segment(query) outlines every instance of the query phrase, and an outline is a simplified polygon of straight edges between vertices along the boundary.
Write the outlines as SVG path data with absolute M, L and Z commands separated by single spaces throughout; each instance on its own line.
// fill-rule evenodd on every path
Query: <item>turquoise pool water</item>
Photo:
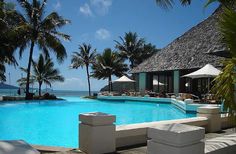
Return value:
M 159 104 L 143 102 L 128 102 L 114 101 L 110 102 L 106 101 L 93 100 L 81 99 L 77 97 L 68 97 L 63 101 L 34 101 L 30 103 L 22 102 L 18 104 L 6 102 L 0 105 L 0 140 L 23 139 L 29 143 L 34 144 L 53 146 L 74 147 L 78 147 L 78 115 L 82 113 L 99 111 L 116 115 L 116 125 L 138 123 L 156 121 L 185 118 L 197 116 L 194 114 L 187 114 L 181 111 L 170 104 Z

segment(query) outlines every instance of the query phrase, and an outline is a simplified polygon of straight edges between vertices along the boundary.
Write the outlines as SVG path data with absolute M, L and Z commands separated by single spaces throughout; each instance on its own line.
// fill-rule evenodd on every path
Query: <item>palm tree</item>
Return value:
M 70 40 L 70 36 L 65 34 L 58 31 L 58 29 L 64 26 L 69 23 L 69 20 L 64 19 L 63 17 L 59 16 L 57 12 L 52 12 L 44 18 L 45 7 L 47 0 L 43 0 L 41 3 L 39 0 L 32 0 L 32 4 L 27 0 L 18 0 L 19 3 L 24 13 L 22 16 L 22 21 L 20 25 L 15 28 L 15 31 L 21 36 L 20 52 L 20 56 L 22 56 L 23 50 L 24 52 L 28 45 L 30 46 L 28 62 L 27 71 L 26 94 L 26 99 L 30 99 L 29 90 L 29 85 L 31 66 L 34 49 L 36 45 L 42 50 L 46 57 L 49 57 L 49 51 L 55 52 L 58 62 L 62 62 L 66 56 L 66 50 L 59 38 L 62 38 L 66 40 Z
M 31 83 L 36 82 L 34 81 L 38 82 L 38 88 L 39 96 L 41 96 L 41 88 L 43 83 L 50 86 L 51 87 L 52 82 L 54 82 L 58 81 L 62 82 L 64 81 L 64 77 L 60 75 L 60 74 L 59 70 L 54 68 L 54 64 L 52 61 L 52 59 L 48 58 L 45 59 L 41 53 L 37 62 L 36 61 L 32 61 L 33 71 L 31 75 Z M 24 84 L 27 80 L 26 78 L 22 78 L 17 81 L 20 83 L 20 86 Z M 27 69 L 21 68 L 21 70 L 27 73 Z
M 85 66 L 86 68 L 87 77 L 89 92 L 89 96 L 91 96 L 90 78 L 89 69 L 90 64 L 93 64 L 95 60 L 96 53 L 96 49 L 92 50 L 92 48 L 90 44 L 86 45 L 88 44 L 83 43 L 82 45 L 79 45 L 79 52 L 74 52 L 72 56 L 71 63 L 71 67 L 75 69 L 79 69 L 77 68 Z
M 137 33 L 128 32 L 127 34 L 126 32 L 124 38 L 120 37 L 121 42 L 115 40 L 116 44 L 116 50 L 117 48 L 120 52 L 121 57 L 122 57 L 129 60 L 130 62 L 130 68 L 132 68 L 136 66 L 137 64 L 135 62 L 140 54 L 142 48 L 143 48 L 145 41 L 143 38 L 139 38 L 137 34 Z
M 150 57 L 155 53 L 161 50 L 159 49 L 157 49 L 156 46 L 150 43 L 146 44 L 144 44 L 142 48 L 140 50 L 139 55 L 138 53 L 137 57 L 135 61 L 136 64 L 140 64 L 141 63 L 145 60 Z
M 26 85 L 27 79 L 26 77 L 23 77 L 19 79 L 18 78 L 17 83 L 19 84 L 19 88 L 20 87 L 23 89 L 25 89 Z M 32 85 L 32 90 L 33 88 L 33 86 L 35 82 L 37 82 L 34 75 L 33 76 L 31 71 L 30 76 L 29 84 Z M 20 67 L 20 70 L 25 73 L 27 73 L 27 69 L 22 67 Z
M 14 8 L 10 3 L 6 3 L 2 0 L 0 0 L 0 45 L 0 79 L 1 81 L 5 81 L 6 78 L 4 74 L 5 72 L 5 63 L 9 64 L 13 64 L 16 65 L 17 63 L 13 55 L 13 54 L 17 47 L 17 40 L 18 40 L 16 36 L 17 36 L 12 29 L 17 25 L 18 25 L 20 20 L 20 16 Z
M 114 75 L 118 77 L 122 76 L 128 69 L 127 65 L 125 64 L 124 63 L 124 59 L 120 57 L 118 53 L 117 52 L 113 52 L 110 48 L 106 48 L 103 53 L 98 55 L 96 59 L 96 63 L 93 64 L 92 69 L 93 69 L 92 76 L 100 80 L 101 79 L 108 79 L 109 91 L 109 92 L 112 91 L 112 75 Z

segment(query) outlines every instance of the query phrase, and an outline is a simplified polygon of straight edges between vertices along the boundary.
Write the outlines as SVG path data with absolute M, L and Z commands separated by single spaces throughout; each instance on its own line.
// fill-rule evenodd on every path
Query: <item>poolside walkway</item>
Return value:
M 41 154 L 74 154 L 86 154 L 80 151 L 75 149 L 63 148 L 48 147 L 40 146 L 32 146 L 37 149 L 41 152 Z M 143 147 L 132 148 L 124 150 L 117 151 L 117 153 L 115 154 L 146 154 L 147 152 L 147 146 L 141 146 Z M 217 133 L 211 133 L 205 134 L 205 140 L 213 138 L 220 137 L 222 136 L 231 134 L 236 133 L 236 128 L 230 128 Z M 46 151 L 48 152 L 43 152 Z M 55 152 L 56 151 L 58 152 Z

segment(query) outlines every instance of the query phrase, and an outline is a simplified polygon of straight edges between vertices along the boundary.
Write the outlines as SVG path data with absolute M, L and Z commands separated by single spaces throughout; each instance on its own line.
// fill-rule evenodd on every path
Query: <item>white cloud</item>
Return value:
M 83 14 L 87 16 L 94 16 L 96 13 L 96 15 L 100 15 L 102 16 L 108 13 L 109 9 L 110 8 L 112 4 L 112 0 L 90 0 L 89 3 L 85 3 L 84 5 L 80 6 L 80 7 L 79 11 Z
M 61 5 L 60 1 L 57 1 L 54 5 L 53 3 L 53 8 L 56 10 L 60 10 L 61 9 Z
M 91 10 L 89 5 L 86 3 L 84 5 L 79 8 L 80 12 L 85 15 L 88 16 L 93 16 L 93 14 Z
M 100 40 L 104 40 L 110 38 L 111 35 L 109 31 L 103 28 L 100 29 L 95 32 L 95 38 L 96 38 Z
M 100 15 L 104 15 L 108 13 L 109 9 L 110 8 L 112 4 L 112 0 L 90 0 L 91 5 L 95 8 L 96 13 L 98 13 Z

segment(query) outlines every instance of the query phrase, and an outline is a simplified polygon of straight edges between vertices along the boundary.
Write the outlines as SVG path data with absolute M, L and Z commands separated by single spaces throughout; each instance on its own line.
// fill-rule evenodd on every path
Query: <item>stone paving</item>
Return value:
M 56 154 L 86 154 L 78 150 L 74 149 L 61 148 L 61 151 L 59 152 L 42 152 L 41 150 L 43 150 L 43 147 L 40 146 L 37 148 L 37 146 L 34 146 L 36 147 L 34 148 L 39 149 L 41 153 L 42 154 L 53 154 L 51 153 Z M 124 150 L 117 151 L 116 154 L 146 154 L 147 152 L 147 147 L 145 146 L 141 146 L 143 147 L 132 148 Z M 220 132 L 215 133 L 211 133 L 205 134 L 205 140 L 208 139 L 209 139 L 222 136 L 225 135 L 236 133 L 236 128 L 229 128 L 231 129 L 227 129 Z M 50 147 L 44 147 L 48 150 L 50 150 Z

